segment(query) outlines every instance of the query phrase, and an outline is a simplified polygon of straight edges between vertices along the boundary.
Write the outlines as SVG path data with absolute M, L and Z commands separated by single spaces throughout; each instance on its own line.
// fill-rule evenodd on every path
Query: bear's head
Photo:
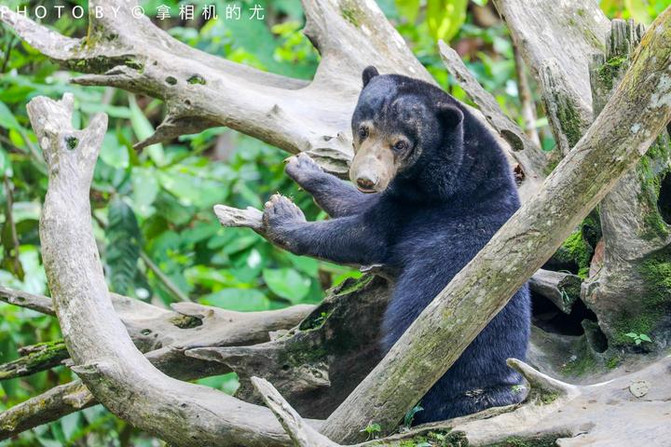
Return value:
M 397 178 L 426 184 L 431 182 L 440 184 L 456 182 L 463 155 L 463 114 L 452 99 L 440 89 L 422 81 L 399 75 L 380 75 L 375 67 L 369 66 L 363 72 L 363 87 L 352 120 L 353 144 L 355 154 L 350 167 L 350 180 L 363 192 L 382 192 Z

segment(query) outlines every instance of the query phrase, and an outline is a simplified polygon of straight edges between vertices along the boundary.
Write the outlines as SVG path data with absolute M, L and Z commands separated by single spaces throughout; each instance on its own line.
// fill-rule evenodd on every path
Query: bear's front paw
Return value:
M 278 244 L 286 247 L 290 245 L 290 241 L 287 238 L 287 230 L 292 229 L 295 225 L 306 222 L 303 212 L 289 199 L 279 194 L 274 194 L 265 204 L 263 215 L 263 226 L 268 239 Z
M 289 158 L 285 170 L 288 176 L 294 180 L 297 183 L 302 186 L 324 174 L 324 172 L 320 166 L 308 155 L 304 153 L 300 153 Z

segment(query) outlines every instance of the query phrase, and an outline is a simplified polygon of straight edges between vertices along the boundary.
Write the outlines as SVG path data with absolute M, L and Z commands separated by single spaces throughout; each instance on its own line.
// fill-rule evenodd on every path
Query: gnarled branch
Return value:
M 106 128 L 106 115 L 96 115 L 85 130 L 74 130 L 71 124 L 73 97 L 67 93 L 59 103 L 40 96 L 28 104 L 28 112 L 49 168 L 49 187 L 40 222 L 40 231 L 45 269 L 66 344 L 75 364 L 72 368 L 96 397 L 115 414 L 133 421 L 137 426 L 178 445 L 240 445 L 261 446 L 286 445 L 288 439 L 268 410 L 242 402 L 212 389 L 175 380 L 161 373 L 136 349 L 111 304 L 90 223 L 91 210 L 88 195 L 94 167 Z M 245 414 L 245 418 L 236 417 L 239 412 Z

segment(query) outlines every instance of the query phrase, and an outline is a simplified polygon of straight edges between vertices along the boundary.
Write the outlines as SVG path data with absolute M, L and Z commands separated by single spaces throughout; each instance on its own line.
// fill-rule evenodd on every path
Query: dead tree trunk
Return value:
M 666 348 L 671 341 L 671 251 L 668 246 L 671 242 L 671 215 L 665 214 L 671 205 L 671 197 L 667 195 L 671 187 L 671 143 L 666 128 L 635 168 L 625 175 L 600 204 L 599 210 L 604 246 L 603 261 L 595 266 L 593 275 L 584 284 L 583 299 L 596 314 L 601 328 L 613 348 L 635 347 L 635 337 L 626 334 L 646 335 L 652 342 L 644 343 L 637 348 L 647 350 Z M 630 21 L 614 20 L 608 37 L 606 55 L 598 54 L 592 62 L 590 71 L 594 102 L 594 113 L 598 115 L 631 63 L 631 55 L 643 35 L 643 28 Z

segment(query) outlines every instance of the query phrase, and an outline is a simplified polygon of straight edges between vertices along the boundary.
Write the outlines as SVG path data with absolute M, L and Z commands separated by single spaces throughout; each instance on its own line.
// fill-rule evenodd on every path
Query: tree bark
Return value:
M 671 259 L 671 227 L 662 214 L 663 206 L 671 206 L 671 198 L 660 197 L 665 177 L 671 172 L 671 143 L 668 131 L 664 130 L 637 166 L 623 177 L 601 203 L 599 209 L 604 247 L 603 261 L 585 283 L 583 290 L 583 300 L 597 315 L 600 328 L 607 337 L 610 347 L 615 349 L 632 348 L 647 350 L 662 350 L 671 343 L 671 325 L 668 316 L 671 306 L 671 286 L 668 282 Z M 614 20 L 608 37 L 606 54 L 595 56 L 590 71 L 595 110 L 597 115 L 617 86 L 631 61 L 631 55 L 643 35 L 644 29 L 632 21 Z M 635 339 L 626 334 L 647 335 L 652 341 L 639 346 L 635 345 Z

